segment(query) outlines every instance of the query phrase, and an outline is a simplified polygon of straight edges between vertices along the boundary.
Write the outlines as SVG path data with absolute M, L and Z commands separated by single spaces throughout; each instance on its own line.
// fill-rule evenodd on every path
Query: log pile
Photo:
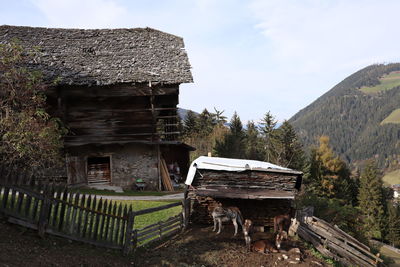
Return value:
M 298 213 L 295 220 L 293 221 L 289 232 L 296 233 L 305 240 L 312 243 L 317 250 L 324 255 L 338 261 L 347 266 L 376 266 L 383 260 L 370 252 L 370 248 L 357 240 L 343 231 L 337 226 L 333 226 L 325 221 L 312 215 L 312 209 L 307 209 L 299 212 Z

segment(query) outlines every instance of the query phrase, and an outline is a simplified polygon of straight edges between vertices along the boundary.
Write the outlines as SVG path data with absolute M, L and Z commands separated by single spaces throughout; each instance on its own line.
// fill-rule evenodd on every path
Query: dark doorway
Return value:
M 89 157 L 87 160 L 87 176 L 88 184 L 110 184 L 111 180 L 110 161 L 110 157 L 108 156 L 106 157 Z

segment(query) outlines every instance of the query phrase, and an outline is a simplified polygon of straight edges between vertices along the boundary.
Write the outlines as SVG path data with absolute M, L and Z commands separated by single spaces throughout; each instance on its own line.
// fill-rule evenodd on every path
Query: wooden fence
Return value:
M 312 243 L 315 248 L 324 255 L 338 261 L 347 266 L 375 266 L 384 261 L 370 252 L 370 248 L 357 240 L 343 231 L 337 226 L 333 226 L 325 221 L 314 216 L 313 215 L 313 209 L 308 208 L 302 211 L 298 211 L 296 219 L 292 224 L 290 228 L 290 232 L 295 232 L 302 238 L 307 241 Z
M 0 166 L 0 212 L 8 217 L 8 221 L 14 223 L 37 230 L 41 237 L 46 233 L 82 242 L 104 247 L 123 250 L 124 254 L 128 254 L 137 247 L 145 245 L 180 232 L 187 224 L 184 207 L 181 213 L 164 221 L 153 224 L 141 229 L 134 229 L 134 222 L 136 217 L 142 215 L 186 204 L 178 202 L 138 211 L 133 211 L 132 206 L 122 205 L 115 202 L 101 199 L 94 196 L 71 192 L 65 185 L 51 183 L 36 182 L 33 176 L 14 172 L 6 172 Z

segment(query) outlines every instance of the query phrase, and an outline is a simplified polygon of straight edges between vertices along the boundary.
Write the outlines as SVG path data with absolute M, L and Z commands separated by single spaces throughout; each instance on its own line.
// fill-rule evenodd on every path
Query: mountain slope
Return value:
M 394 167 L 399 164 L 400 146 L 400 123 L 381 123 L 400 106 L 400 63 L 382 65 L 371 65 L 349 76 L 311 104 L 293 116 L 289 121 L 295 128 L 306 146 L 315 144 L 318 137 L 322 135 L 328 135 L 335 151 L 348 161 L 353 163 L 373 157 L 377 159 L 380 167 Z

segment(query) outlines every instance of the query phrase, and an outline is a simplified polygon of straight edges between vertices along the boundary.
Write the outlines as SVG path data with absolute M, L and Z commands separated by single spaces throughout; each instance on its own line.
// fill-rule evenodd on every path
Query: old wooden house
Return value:
M 210 157 L 200 157 L 191 164 L 186 181 L 188 188 L 185 197 L 190 204 L 190 221 L 193 223 L 203 223 L 207 224 L 212 222 L 211 212 L 215 206 L 221 204 L 224 206 L 236 206 L 241 210 L 242 214 L 245 219 L 251 219 L 255 225 L 269 227 L 273 226 L 273 217 L 277 215 L 289 213 L 296 195 L 300 188 L 302 180 L 302 172 L 289 169 L 265 162 L 250 160 L 234 159 Z
M 66 160 L 66 170 L 69 184 L 101 183 L 127 187 L 131 187 L 136 179 L 142 179 L 151 189 L 160 188 L 160 160 L 165 159 L 168 165 L 174 163 L 180 167 L 182 173 L 187 172 L 189 165 L 189 151 L 194 149 L 179 141 L 177 105 L 179 101 L 179 84 L 192 82 L 190 66 L 182 38 L 150 28 L 88 30 L 0 26 L 0 43 L 16 40 L 28 51 L 35 54 L 35 60 L 29 63 L 29 68 L 41 71 L 49 87 L 47 95 L 50 113 L 62 119 L 69 131 L 65 138 Z

